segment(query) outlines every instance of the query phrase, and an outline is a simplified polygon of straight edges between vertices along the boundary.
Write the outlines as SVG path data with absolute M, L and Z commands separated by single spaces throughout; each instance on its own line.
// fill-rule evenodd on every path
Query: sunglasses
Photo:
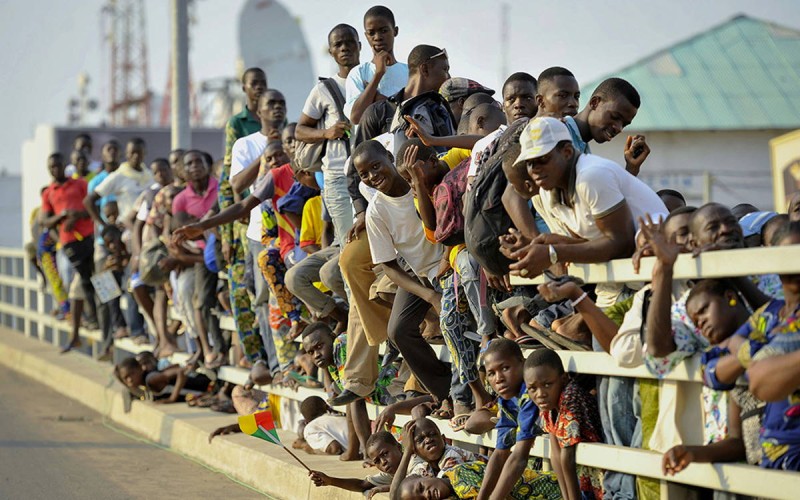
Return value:
M 447 51 L 444 47 L 440 52 L 434 54 L 427 58 L 425 62 L 427 62 L 435 58 L 443 56 L 446 58 L 448 57 Z

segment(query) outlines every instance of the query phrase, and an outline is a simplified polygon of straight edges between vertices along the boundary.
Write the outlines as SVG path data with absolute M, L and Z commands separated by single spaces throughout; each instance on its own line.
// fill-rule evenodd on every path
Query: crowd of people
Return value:
M 499 94 L 469 78 L 451 77 L 447 49 L 417 44 L 403 63 L 393 51 L 398 26 L 390 9 L 375 5 L 364 14 L 363 30 L 373 58 L 361 63 L 359 30 L 344 23 L 332 28 L 326 41 L 339 72 L 313 85 L 302 110 L 288 110 L 284 96 L 258 67 L 241 76 L 246 106 L 226 124 L 224 159 L 199 150 L 172 150 L 147 163 L 147 145 L 140 139 L 102 144 L 101 162 L 92 163 L 92 137 L 80 134 L 69 157 L 54 152 L 47 160 L 52 182 L 43 189 L 41 206 L 32 218 L 31 258 L 47 281 L 58 306 L 54 314 L 72 322 L 72 336 L 64 352 L 81 347 L 80 326 L 102 329 L 102 359 L 110 359 L 114 338 L 156 339 L 155 351 L 122 361 L 115 368 L 116 377 L 136 395 L 162 403 L 183 400 L 186 388 L 205 393 L 185 400 L 221 411 L 250 413 L 270 403 L 255 386 L 281 384 L 323 387 L 330 399 L 310 398 L 300 405 L 305 424 L 294 446 L 309 452 L 341 455 L 342 460 L 368 460 L 380 473 L 364 478 L 337 478 L 313 470 L 313 484 L 404 498 L 659 498 L 657 481 L 576 464 L 577 443 L 604 443 L 663 452 L 663 474 L 677 475 L 692 462 L 743 462 L 771 469 L 800 470 L 800 315 L 800 274 L 706 279 L 694 282 L 672 278 L 679 253 L 800 244 L 800 193 L 782 215 L 744 204 L 730 208 L 714 202 L 691 208 L 677 190 L 654 191 L 637 177 L 651 152 L 644 135 L 628 136 L 623 148 L 625 167 L 591 153 L 592 144 L 611 141 L 633 122 L 642 102 L 633 84 L 617 77 L 604 80 L 587 99 L 569 69 L 551 66 L 537 76 L 517 71 L 506 79 Z M 642 366 L 661 379 L 690 356 L 703 358 L 704 446 L 685 446 L 655 381 L 568 373 L 555 350 L 591 350 L 608 353 L 621 367 Z M 587 284 L 568 274 L 568 263 L 599 263 L 630 258 L 635 269 L 643 256 L 656 257 L 649 285 Z M 469 451 L 447 443 L 432 419 L 446 419 L 453 429 L 479 434 L 496 431 L 495 448 Z M 250 370 L 244 387 L 218 383 L 213 370 L 228 362 Z M 181 331 L 192 355 L 186 368 L 168 364 Z M 529 455 L 536 439 L 549 439 L 551 473 Z M 510 286 L 509 275 L 547 278 L 543 285 Z M 230 313 L 236 332 L 221 330 L 219 317 Z M 451 362 L 442 362 L 432 345 L 446 344 Z M 367 415 L 367 402 L 384 407 L 375 422 Z M 397 414 L 413 415 L 401 432 L 393 426 Z M 125 294 L 139 307 L 121 307 Z M 237 432 L 234 424 L 211 436 Z

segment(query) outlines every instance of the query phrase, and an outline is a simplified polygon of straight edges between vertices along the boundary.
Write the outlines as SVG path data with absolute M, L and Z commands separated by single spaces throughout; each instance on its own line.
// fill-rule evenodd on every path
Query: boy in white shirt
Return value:
M 442 245 L 430 243 L 425 237 L 424 231 L 414 205 L 414 195 L 409 185 L 397 171 L 393 163 L 393 156 L 378 141 L 366 141 L 356 148 L 351 159 L 363 183 L 378 191 L 366 211 L 366 227 L 373 263 L 382 265 L 386 274 L 398 287 L 387 328 L 388 336 L 397 347 L 419 381 L 440 401 L 446 399 L 450 391 L 451 372 L 449 366 L 440 361 L 431 347 L 422 337 L 419 327 L 431 305 L 439 314 L 441 307 L 441 294 L 438 289 L 437 273 L 444 251 Z M 416 276 L 407 274 L 398 262 L 398 257 L 402 257 Z

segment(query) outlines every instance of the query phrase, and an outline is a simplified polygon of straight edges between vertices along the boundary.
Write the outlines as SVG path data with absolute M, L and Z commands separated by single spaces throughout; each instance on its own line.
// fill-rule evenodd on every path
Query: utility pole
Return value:
M 171 69 L 172 73 L 171 78 L 172 85 L 171 100 L 171 145 L 172 149 L 182 148 L 187 149 L 191 147 L 191 140 L 189 118 L 189 82 L 188 59 L 188 0 L 171 0 L 172 12 L 172 56 L 173 60 Z
M 703 171 L 703 203 L 706 204 L 711 202 L 712 194 L 712 189 L 713 177 L 710 171 Z

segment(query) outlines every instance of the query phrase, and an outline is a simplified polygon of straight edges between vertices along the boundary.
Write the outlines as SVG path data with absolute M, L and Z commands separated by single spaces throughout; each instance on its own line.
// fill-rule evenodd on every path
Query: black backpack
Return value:
M 507 129 L 495 143 L 493 150 L 479 168 L 479 172 L 470 189 L 466 194 L 464 200 L 464 208 L 465 242 L 468 250 L 481 266 L 493 275 L 502 276 L 508 274 L 510 265 L 513 261 L 505 257 L 500 251 L 499 237 L 507 233 L 513 224 L 502 203 L 502 196 L 508 183 L 502 168 L 503 156 L 512 144 L 519 141 L 519 136 L 527 120 L 518 120 Z

